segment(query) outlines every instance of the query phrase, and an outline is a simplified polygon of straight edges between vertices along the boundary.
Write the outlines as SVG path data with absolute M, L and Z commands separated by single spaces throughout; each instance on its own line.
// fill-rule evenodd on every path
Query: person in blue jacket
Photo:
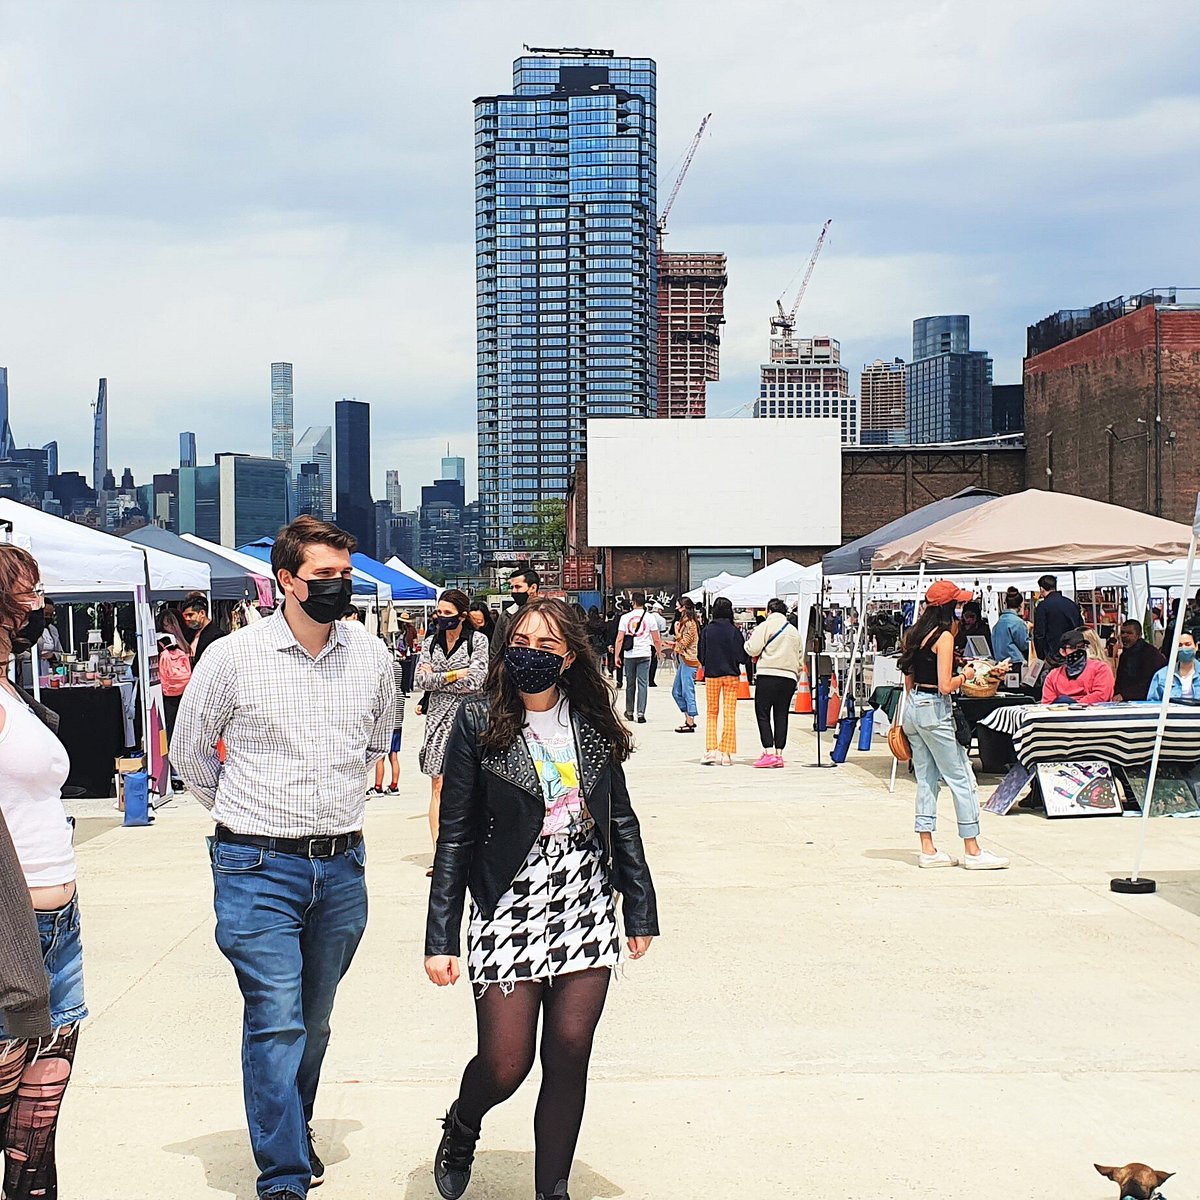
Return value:
M 1021 592 L 1014 587 L 1008 587 L 1005 596 L 1005 610 L 992 630 L 992 645 L 993 655 L 997 662 L 1008 659 L 1015 668 L 1025 664 L 1028 660 L 1030 636 L 1028 627 L 1020 613 L 1024 600 Z
M 1147 696 L 1147 701 L 1160 702 L 1166 690 L 1168 673 L 1171 672 L 1170 699 L 1200 699 L 1200 690 L 1197 686 L 1196 673 L 1196 640 L 1191 632 L 1183 632 L 1180 637 L 1178 660 L 1173 673 L 1169 664 L 1161 669 L 1153 676 Z

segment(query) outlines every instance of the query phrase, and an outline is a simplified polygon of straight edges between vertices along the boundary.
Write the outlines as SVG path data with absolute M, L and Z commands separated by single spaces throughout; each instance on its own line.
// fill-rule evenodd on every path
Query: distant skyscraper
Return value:
M 98 491 L 103 489 L 105 478 L 108 472 L 107 391 L 107 378 L 99 378 L 97 398 L 93 407 L 93 485 Z
M 9 421 L 8 367 L 0 367 L 0 460 L 9 460 L 15 444 Z
M 420 561 L 423 568 L 449 575 L 461 572 L 463 564 L 463 517 L 465 506 L 464 484 L 455 478 L 439 479 L 431 486 L 423 487 L 420 514 Z
M 862 445 L 898 445 L 907 442 L 906 393 L 906 363 L 897 357 L 892 363 L 878 359 L 864 366 L 860 382 L 860 440 Z
M 308 428 L 294 447 L 293 463 L 296 473 L 297 515 L 311 515 L 323 520 L 333 520 L 333 492 L 332 429 L 328 426 Z
M 441 461 L 441 479 L 452 479 L 465 485 L 465 458 L 456 456 L 444 456 Z
M 970 349 L 969 315 L 951 315 L 916 319 L 913 324 L 913 360 L 907 369 L 906 398 L 908 441 L 915 444 L 962 441 L 990 436 L 992 432 L 992 360 L 985 351 Z
M 387 501 L 391 508 L 394 516 L 403 511 L 402 500 L 402 489 L 398 470 L 387 470 L 386 475 L 386 487 Z
M 183 432 L 179 434 L 180 446 L 180 467 L 195 467 L 197 463 L 196 436 L 193 432 Z
M 131 491 L 137 487 L 130 467 L 125 467 L 123 473 L 120 485 L 121 491 Z
M 222 454 L 217 456 L 219 481 L 220 543 L 228 547 L 237 547 L 265 536 L 274 537 L 288 521 L 289 475 L 286 463 L 276 459 L 237 454 Z
M 42 446 L 46 456 L 48 475 L 53 476 L 59 474 L 59 449 L 57 441 L 52 441 Z
M 663 253 L 658 256 L 658 377 L 657 416 L 664 418 L 705 418 L 707 382 L 719 380 L 720 326 L 724 320 L 723 297 L 727 282 L 726 257 L 723 253 Z
M 271 456 L 286 463 L 290 473 L 293 465 L 293 445 L 294 435 L 293 412 L 293 364 L 284 362 L 271 364 L 271 415 L 272 423 Z
M 657 390 L 656 129 L 656 66 L 652 59 L 617 58 L 610 50 L 562 50 L 533 53 L 515 60 L 513 94 L 479 98 L 475 103 L 479 486 L 482 548 L 486 559 L 512 546 L 512 526 L 533 523 L 540 500 L 564 498 L 574 465 L 584 455 L 587 417 L 654 416 Z
M 371 472 L 370 408 L 366 402 L 342 399 L 335 404 L 336 504 L 336 519 L 339 526 L 355 535 L 363 553 L 374 557 L 375 514 L 370 484 Z
M 996 435 L 1023 432 L 1025 428 L 1024 405 L 1024 384 L 1012 384 L 1008 385 L 992 385 L 992 433 Z
M 220 472 L 218 464 L 181 468 L 179 474 L 178 525 L 180 534 L 191 533 L 206 540 L 219 543 L 221 539 Z
M 841 440 L 844 445 L 858 444 L 858 401 L 849 393 L 847 369 L 840 364 L 840 342 L 830 337 L 796 338 L 787 330 L 783 336 L 773 336 L 771 340 L 771 361 L 761 366 L 760 397 L 752 409 L 755 418 L 784 417 L 806 418 L 817 417 L 837 417 L 841 423 Z

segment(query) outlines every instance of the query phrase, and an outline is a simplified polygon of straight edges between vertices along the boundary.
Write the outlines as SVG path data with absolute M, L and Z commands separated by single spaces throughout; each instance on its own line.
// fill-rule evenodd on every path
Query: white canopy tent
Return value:
M 272 586 L 278 596 L 278 586 L 270 575 L 269 569 L 264 569 L 263 561 L 231 548 L 205 540 L 193 534 L 185 533 L 181 535 L 184 540 L 215 554 L 240 567 L 249 573 L 257 576 L 270 578 Z
M 706 596 L 714 596 L 727 587 L 741 581 L 743 577 L 736 576 L 728 572 L 723 572 L 703 581 L 700 587 L 684 594 L 695 603 L 704 602 Z
M 764 607 L 769 601 L 781 595 L 779 583 L 785 580 L 791 585 L 784 594 L 788 595 L 820 591 L 821 569 L 819 563 L 807 568 L 787 558 L 779 560 L 720 590 L 718 595 L 731 601 L 735 608 L 753 608 Z
M 442 589 L 419 573 L 397 556 L 393 555 L 384 565 L 394 570 L 400 571 L 428 587 L 434 588 L 439 594 Z

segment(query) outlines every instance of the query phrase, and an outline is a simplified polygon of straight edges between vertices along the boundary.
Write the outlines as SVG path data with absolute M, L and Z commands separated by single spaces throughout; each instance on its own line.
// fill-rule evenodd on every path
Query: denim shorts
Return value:
M 77 894 L 61 909 L 35 912 L 46 971 L 49 979 L 51 1022 L 56 1029 L 82 1021 L 88 1014 L 84 996 L 83 959 L 78 898 Z M 0 1012 L 0 1040 L 9 1037 Z

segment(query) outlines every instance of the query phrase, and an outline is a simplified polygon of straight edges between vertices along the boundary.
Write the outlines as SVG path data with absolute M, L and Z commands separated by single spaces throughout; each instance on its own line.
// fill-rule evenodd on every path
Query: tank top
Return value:
M 928 644 L 917 648 L 914 654 L 912 672 L 915 685 L 938 687 L 938 666 L 935 646 L 938 638 L 934 637 Z
M 57 886 L 75 881 L 76 869 L 71 830 L 60 794 L 69 773 L 69 757 L 62 743 L 22 701 L 0 686 L 0 702 L 6 718 L 0 734 L 0 807 L 29 887 Z

